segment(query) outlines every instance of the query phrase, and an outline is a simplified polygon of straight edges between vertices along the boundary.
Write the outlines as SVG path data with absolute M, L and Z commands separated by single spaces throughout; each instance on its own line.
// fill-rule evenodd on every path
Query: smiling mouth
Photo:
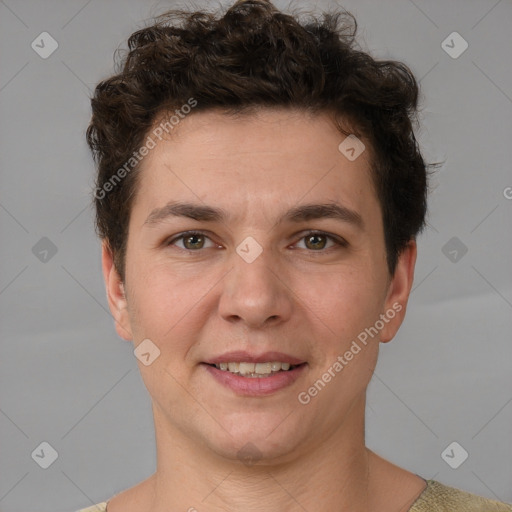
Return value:
M 235 362 L 212 364 L 208 365 L 223 371 L 238 375 L 238 376 L 250 378 L 259 378 L 270 377 L 277 374 L 290 371 L 305 364 L 291 365 L 289 363 L 274 361 L 272 362 L 255 363 L 249 362 Z

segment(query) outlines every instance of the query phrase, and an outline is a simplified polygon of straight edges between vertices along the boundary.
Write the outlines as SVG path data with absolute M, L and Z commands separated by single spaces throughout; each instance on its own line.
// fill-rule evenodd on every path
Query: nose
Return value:
M 293 293 L 286 284 L 285 274 L 272 259 L 271 254 L 264 251 L 257 258 L 249 264 L 236 254 L 233 255 L 234 268 L 227 275 L 223 282 L 222 294 L 219 303 L 219 312 L 223 319 L 231 323 L 237 323 L 253 329 L 260 329 L 271 325 L 276 326 L 290 319 L 293 308 Z

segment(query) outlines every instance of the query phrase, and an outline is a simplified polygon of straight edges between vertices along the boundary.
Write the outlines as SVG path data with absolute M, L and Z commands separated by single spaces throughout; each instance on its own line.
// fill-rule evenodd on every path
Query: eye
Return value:
M 337 246 L 346 247 L 348 244 L 343 239 L 321 232 L 310 232 L 301 238 L 301 241 L 304 241 L 304 248 L 313 251 L 319 252 Z
M 169 241 L 166 245 L 175 245 L 181 249 L 190 251 L 194 251 L 206 248 L 210 248 L 216 246 L 204 233 L 192 231 L 183 233 Z M 206 245 L 206 241 L 210 241 L 210 245 Z M 183 244 L 178 246 L 178 242 Z
M 334 247 L 347 247 L 348 243 L 343 239 L 339 237 L 322 232 L 309 232 L 300 239 L 300 243 L 303 242 L 304 246 L 295 245 L 312 252 L 326 252 Z M 190 231 L 179 234 L 165 244 L 169 246 L 174 245 L 183 250 L 191 252 L 209 248 L 218 247 L 206 234 L 198 231 Z

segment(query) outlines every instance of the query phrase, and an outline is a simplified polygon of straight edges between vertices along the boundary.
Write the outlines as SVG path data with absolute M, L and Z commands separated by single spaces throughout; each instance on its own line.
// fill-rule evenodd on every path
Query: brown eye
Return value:
M 338 236 L 322 232 L 317 232 L 313 231 L 308 233 L 300 239 L 298 244 L 299 248 L 308 250 L 309 252 L 326 253 L 331 249 L 342 248 L 347 248 L 348 244 L 344 239 Z
M 324 249 L 327 243 L 327 236 L 320 234 L 311 234 L 304 237 L 307 249 L 318 250 Z
M 198 234 L 193 234 L 182 238 L 184 239 L 183 240 L 183 244 L 186 249 L 194 250 L 195 249 L 199 249 L 203 248 L 205 240 L 205 236 Z
M 209 237 L 204 234 L 200 232 L 185 232 L 176 237 L 167 243 L 167 245 L 172 246 L 174 245 L 180 249 L 188 251 L 198 251 L 202 249 L 206 249 L 210 248 L 215 247 L 215 244 L 211 241 Z

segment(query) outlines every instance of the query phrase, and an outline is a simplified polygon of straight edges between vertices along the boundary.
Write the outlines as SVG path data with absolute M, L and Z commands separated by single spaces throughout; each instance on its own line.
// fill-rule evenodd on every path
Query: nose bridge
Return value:
M 287 320 L 291 313 L 291 299 L 287 287 L 283 284 L 279 269 L 279 262 L 274 258 L 271 249 L 265 250 L 252 238 L 248 236 L 237 248 L 232 257 L 233 268 L 226 277 L 219 306 L 219 311 L 222 317 L 229 321 L 238 321 L 254 327 L 260 327 L 267 323 Z

